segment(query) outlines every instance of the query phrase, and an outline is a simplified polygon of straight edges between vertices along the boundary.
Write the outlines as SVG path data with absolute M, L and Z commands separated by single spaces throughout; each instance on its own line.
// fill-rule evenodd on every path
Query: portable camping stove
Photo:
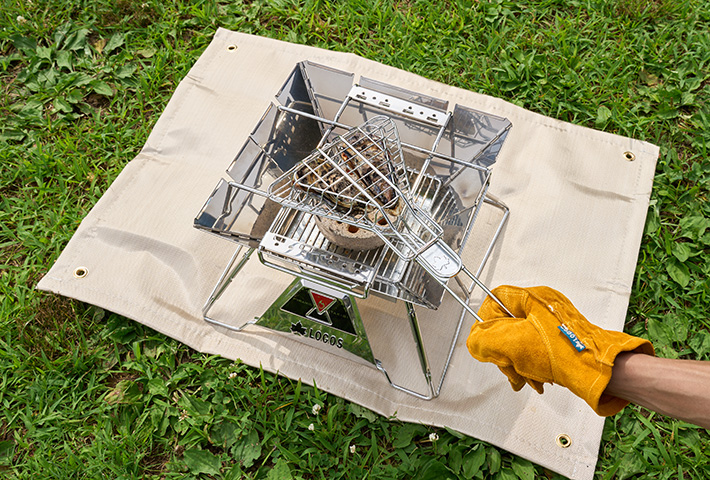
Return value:
M 238 332 L 250 324 L 291 335 L 315 347 L 377 367 L 393 387 L 426 400 L 438 396 L 466 313 L 480 320 L 469 302 L 476 286 L 498 301 L 478 278 L 508 217 L 508 207 L 487 195 L 491 170 L 511 126 L 508 120 L 458 105 L 448 112 L 448 102 L 363 77 L 354 85 L 354 75 L 307 61 L 298 63 L 253 131 L 227 171 L 232 181 L 221 180 L 196 218 L 194 226 L 236 241 L 239 245 L 203 308 L 205 321 Z M 424 394 L 394 381 L 373 351 L 357 304 L 370 301 L 370 295 L 403 302 L 426 385 Z M 294 281 L 262 316 L 237 325 L 209 317 L 210 310 L 256 250 L 263 265 L 294 275 Z M 434 379 L 414 305 L 437 310 L 447 292 L 461 307 L 437 383 Z M 476 272 L 469 271 L 461 260 L 462 251 L 471 234 L 476 217 L 484 203 L 503 212 Z

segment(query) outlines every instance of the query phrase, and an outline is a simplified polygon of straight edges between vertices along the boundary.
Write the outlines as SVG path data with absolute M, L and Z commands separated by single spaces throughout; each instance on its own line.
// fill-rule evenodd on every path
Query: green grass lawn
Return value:
M 657 143 L 661 151 L 627 319 L 627 332 L 652 339 L 662 357 L 710 359 L 710 202 L 710 2 L 706 0 L 588 0 L 521 2 L 406 1 L 296 2 L 285 1 L 1 0 L 0 23 L 0 478 L 267 478 L 533 479 L 558 476 L 509 453 L 452 431 L 407 424 L 385 418 L 315 388 L 223 359 L 204 355 L 118 315 L 34 289 L 85 216 L 125 165 L 137 154 L 176 87 L 219 27 L 356 54 L 455 86 L 503 98 L 531 110 L 565 121 Z M 597 469 L 599 478 L 710 478 L 708 431 L 631 406 L 606 422 Z

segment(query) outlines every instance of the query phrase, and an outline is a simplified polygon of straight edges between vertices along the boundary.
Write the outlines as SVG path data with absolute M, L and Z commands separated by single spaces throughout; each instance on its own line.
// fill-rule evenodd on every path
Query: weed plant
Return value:
M 142 146 L 170 96 L 219 27 L 356 54 L 462 88 L 496 96 L 542 114 L 573 123 L 657 143 L 661 151 L 627 319 L 627 332 L 651 339 L 661 356 L 709 360 L 710 247 L 710 3 L 706 0 L 445 1 L 363 1 L 91 0 L 3 0 L 0 12 L 0 383 L 0 477 L 21 479 L 124 478 L 306 479 L 319 478 L 515 479 L 553 478 L 557 475 L 485 443 L 454 432 L 390 420 L 306 385 L 220 358 L 204 355 L 116 314 L 34 290 L 91 207 Z M 710 478 L 708 432 L 633 406 L 606 422 L 597 470 L 599 478 Z

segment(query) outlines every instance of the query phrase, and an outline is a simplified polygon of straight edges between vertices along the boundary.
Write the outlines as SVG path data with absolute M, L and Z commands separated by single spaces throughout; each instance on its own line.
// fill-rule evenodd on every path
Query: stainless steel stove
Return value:
M 478 278 L 508 217 L 508 207 L 487 195 L 492 167 L 511 127 L 509 120 L 459 105 L 449 108 L 449 102 L 363 77 L 355 83 L 355 75 L 306 61 L 297 64 L 226 172 L 232 180 L 221 179 L 195 220 L 195 226 L 240 244 L 203 308 L 205 321 L 238 332 L 250 325 L 283 333 L 332 354 L 354 357 L 382 371 L 391 386 L 423 399 L 438 397 L 466 314 L 480 320 L 469 300 L 476 287 L 493 296 Z M 404 303 L 410 330 L 401 334 L 412 336 L 426 386 L 425 391 L 416 390 L 393 379 L 372 348 L 357 305 L 379 296 Z M 294 275 L 292 284 L 261 317 L 247 320 L 211 318 L 210 311 L 232 280 L 256 251 L 262 265 Z M 433 378 L 427 348 L 414 305 L 436 310 L 448 294 L 460 305 L 460 314 L 436 382 Z M 460 257 L 471 235 L 476 235 L 475 221 L 483 205 L 501 210 L 501 218 L 475 271 L 467 269 Z

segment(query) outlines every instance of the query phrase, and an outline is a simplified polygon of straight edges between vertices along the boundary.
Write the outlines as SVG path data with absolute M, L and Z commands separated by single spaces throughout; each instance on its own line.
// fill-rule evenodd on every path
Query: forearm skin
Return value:
M 612 377 L 604 393 L 624 399 L 653 411 L 710 429 L 710 362 L 667 359 L 636 353 L 622 353 L 616 358 L 612 372 Z

